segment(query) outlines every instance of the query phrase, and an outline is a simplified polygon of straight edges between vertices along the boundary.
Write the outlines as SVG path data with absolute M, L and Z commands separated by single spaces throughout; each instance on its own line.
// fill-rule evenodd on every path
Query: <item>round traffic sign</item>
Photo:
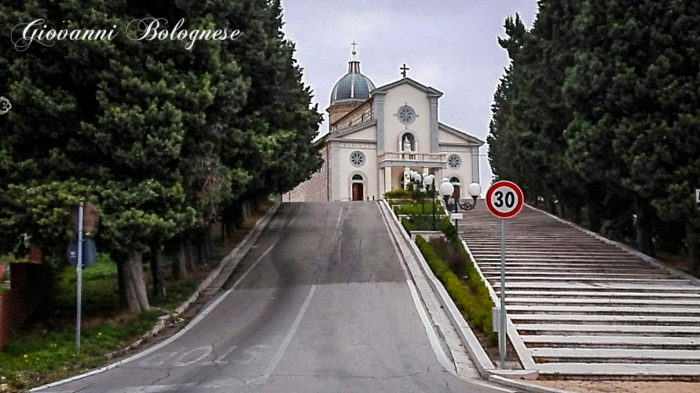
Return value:
M 486 203 L 489 210 L 495 215 L 500 218 L 510 218 L 519 213 L 523 205 L 524 199 L 522 191 L 515 183 L 508 181 L 498 181 L 491 186 L 487 192 L 486 197 Z

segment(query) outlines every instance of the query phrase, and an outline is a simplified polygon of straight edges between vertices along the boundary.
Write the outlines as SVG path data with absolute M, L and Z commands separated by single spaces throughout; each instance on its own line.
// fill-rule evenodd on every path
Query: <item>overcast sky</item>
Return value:
M 488 134 L 493 95 L 508 61 L 507 53 L 498 45 L 497 38 L 505 36 L 503 25 L 506 17 L 519 13 L 527 27 L 531 27 L 537 9 L 536 0 L 453 0 L 439 1 L 405 0 L 283 0 L 286 36 L 297 44 L 296 58 L 304 69 L 304 82 L 314 90 L 316 101 L 326 120 L 332 86 L 347 72 L 347 63 L 351 56 L 351 42 L 356 41 L 361 71 L 378 86 L 393 82 L 401 77 L 399 68 L 405 63 L 409 67 L 408 76 L 425 85 L 433 87 L 445 93 L 439 102 L 439 121 L 484 140 Z M 480 149 L 481 183 L 486 186 L 490 183 L 491 173 L 486 155 L 487 145 Z M 325 120 L 320 129 L 321 134 L 326 134 L 328 125 Z

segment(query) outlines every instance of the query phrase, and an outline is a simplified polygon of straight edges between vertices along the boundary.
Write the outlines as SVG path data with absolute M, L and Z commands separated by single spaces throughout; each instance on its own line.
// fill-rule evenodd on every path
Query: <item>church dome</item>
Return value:
M 360 63 L 357 59 L 353 58 L 349 63 L 348 73 L 341 78 L 335 85 L 331 94 L 331 105 L 342 102 L 363 101 L 369 97 L 369 92 L 375 89 L 375 86 L 371 80 L 360 72 Z M 357 52 L 353 51 L 353 55 Z

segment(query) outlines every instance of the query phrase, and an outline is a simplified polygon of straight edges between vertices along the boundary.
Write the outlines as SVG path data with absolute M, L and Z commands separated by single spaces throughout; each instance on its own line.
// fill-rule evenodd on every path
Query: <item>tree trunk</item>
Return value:
M 690 260 L 690 272 L 696 275 L 700 273 L 700 230 L 696 227 L 690 222 L 687 222 L 686 227 L 686 237 L 685 242 L 689 252 Z
M 205 263 L 209 260 L 211 256 L 210 252 L 208 236 L 211 234 L 211 230 L 210 227 L 202 229 L 199 235 L 198 247 L 200 251 L 201 257 L 202 262 Z
M 187 255 L 185 246 L 182 242 L 178 247 L 178 251 L 177 256 L 178 262 L 183 272 L 185 272 L 188 277 L 190 273 L 194 273 L 194 266 L 188 266 L 187 259 Z
M 154 297 L 163 297 L 166 295 L 166 291 L 165 287 L 162 267 L 161 260 L 162 251 L 160 245 L 152 245 L 150 253 L 150 264 L 153 286 L 153 293 Z
M 223 221 L 219 221 L 220 225 L 222 244 L 224 245 L 226 244 L 227 236 L 227 227 Z
M 194 272 L 195 270 L 195 262 L 192 248 L 192 244 L 190 239 L 186 239 L 188 240 L 185 240 L 182 246 L 184 249 L 186 264 L 187 268 L 190 272 Z
M 637 238 L 637 246 L 638 250 L 650 256 L 655 256 L 655 252 L 653 242 L 653 233 L 652 235 L 654 217 L 653 212 L 647 202 L 637 196 L 636 201 L 636 210 L 637 218 L 635 228 L 636 226 Z
M 577 204 L 574 208 L 573 206 L 573 218 L 574 222 L 578 225 L 581 225 L 582 221 L 581 206 Z
M 556 215 L 557 213 L 556 208 L 556 204 L 554 203 L 554 199 L 551 195 L 546 198 L 547 208 L 548 212 L 551 214 Z
M 204 233 L 204 240 L 207 251 L 207 259 L 212 259 L 215 255 L 215 251 L 213 239 L 213 231 L 211 225 L 210 225 L 205 228 Z
M 130 252 L 125 262 L 119 265 L 123 270 L 125 297 L 128 309 L 132 313 L 136 314 L 149 310 L 149 306 L 146 288 L 144 278 L 141 253 L 137 252 Z
M 127 258 L 119 258 L 117 263 L 118 283 L 119 302 L 119 306 L 120 310 L 124 310 L 128 309 L 128 303 L 126 293 L 126 283 L 124 271 L 126 269 L 122 266 L 127 262 L 122 262 Z
M 186 257 L 185 251 L 184 249 L 184 245 L 181 244 L 178 248 L 176 257 L 172 260 L 172 273 L 174 281 L 179 281 L 183 279 L 187 278 Z
M 602 224 L 601 215 L 595 202 L 591 201 L 587 201 L 586 206 L 586 225 L 588 229 L 596 233 L 600 231 Z

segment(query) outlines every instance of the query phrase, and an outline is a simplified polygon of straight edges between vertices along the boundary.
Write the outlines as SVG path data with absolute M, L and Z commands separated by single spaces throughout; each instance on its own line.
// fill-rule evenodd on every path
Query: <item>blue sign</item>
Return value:
M 82 262 L 82 267 L 87 267 L 91 265 L 96 259 L 96 247 L 94 241 L 88 237 L 83 237 Z M 67 253 L 67 257 L 72 266 L 77 267 L 78 261 L 78 242 L 77 240 L 68 244 Z

